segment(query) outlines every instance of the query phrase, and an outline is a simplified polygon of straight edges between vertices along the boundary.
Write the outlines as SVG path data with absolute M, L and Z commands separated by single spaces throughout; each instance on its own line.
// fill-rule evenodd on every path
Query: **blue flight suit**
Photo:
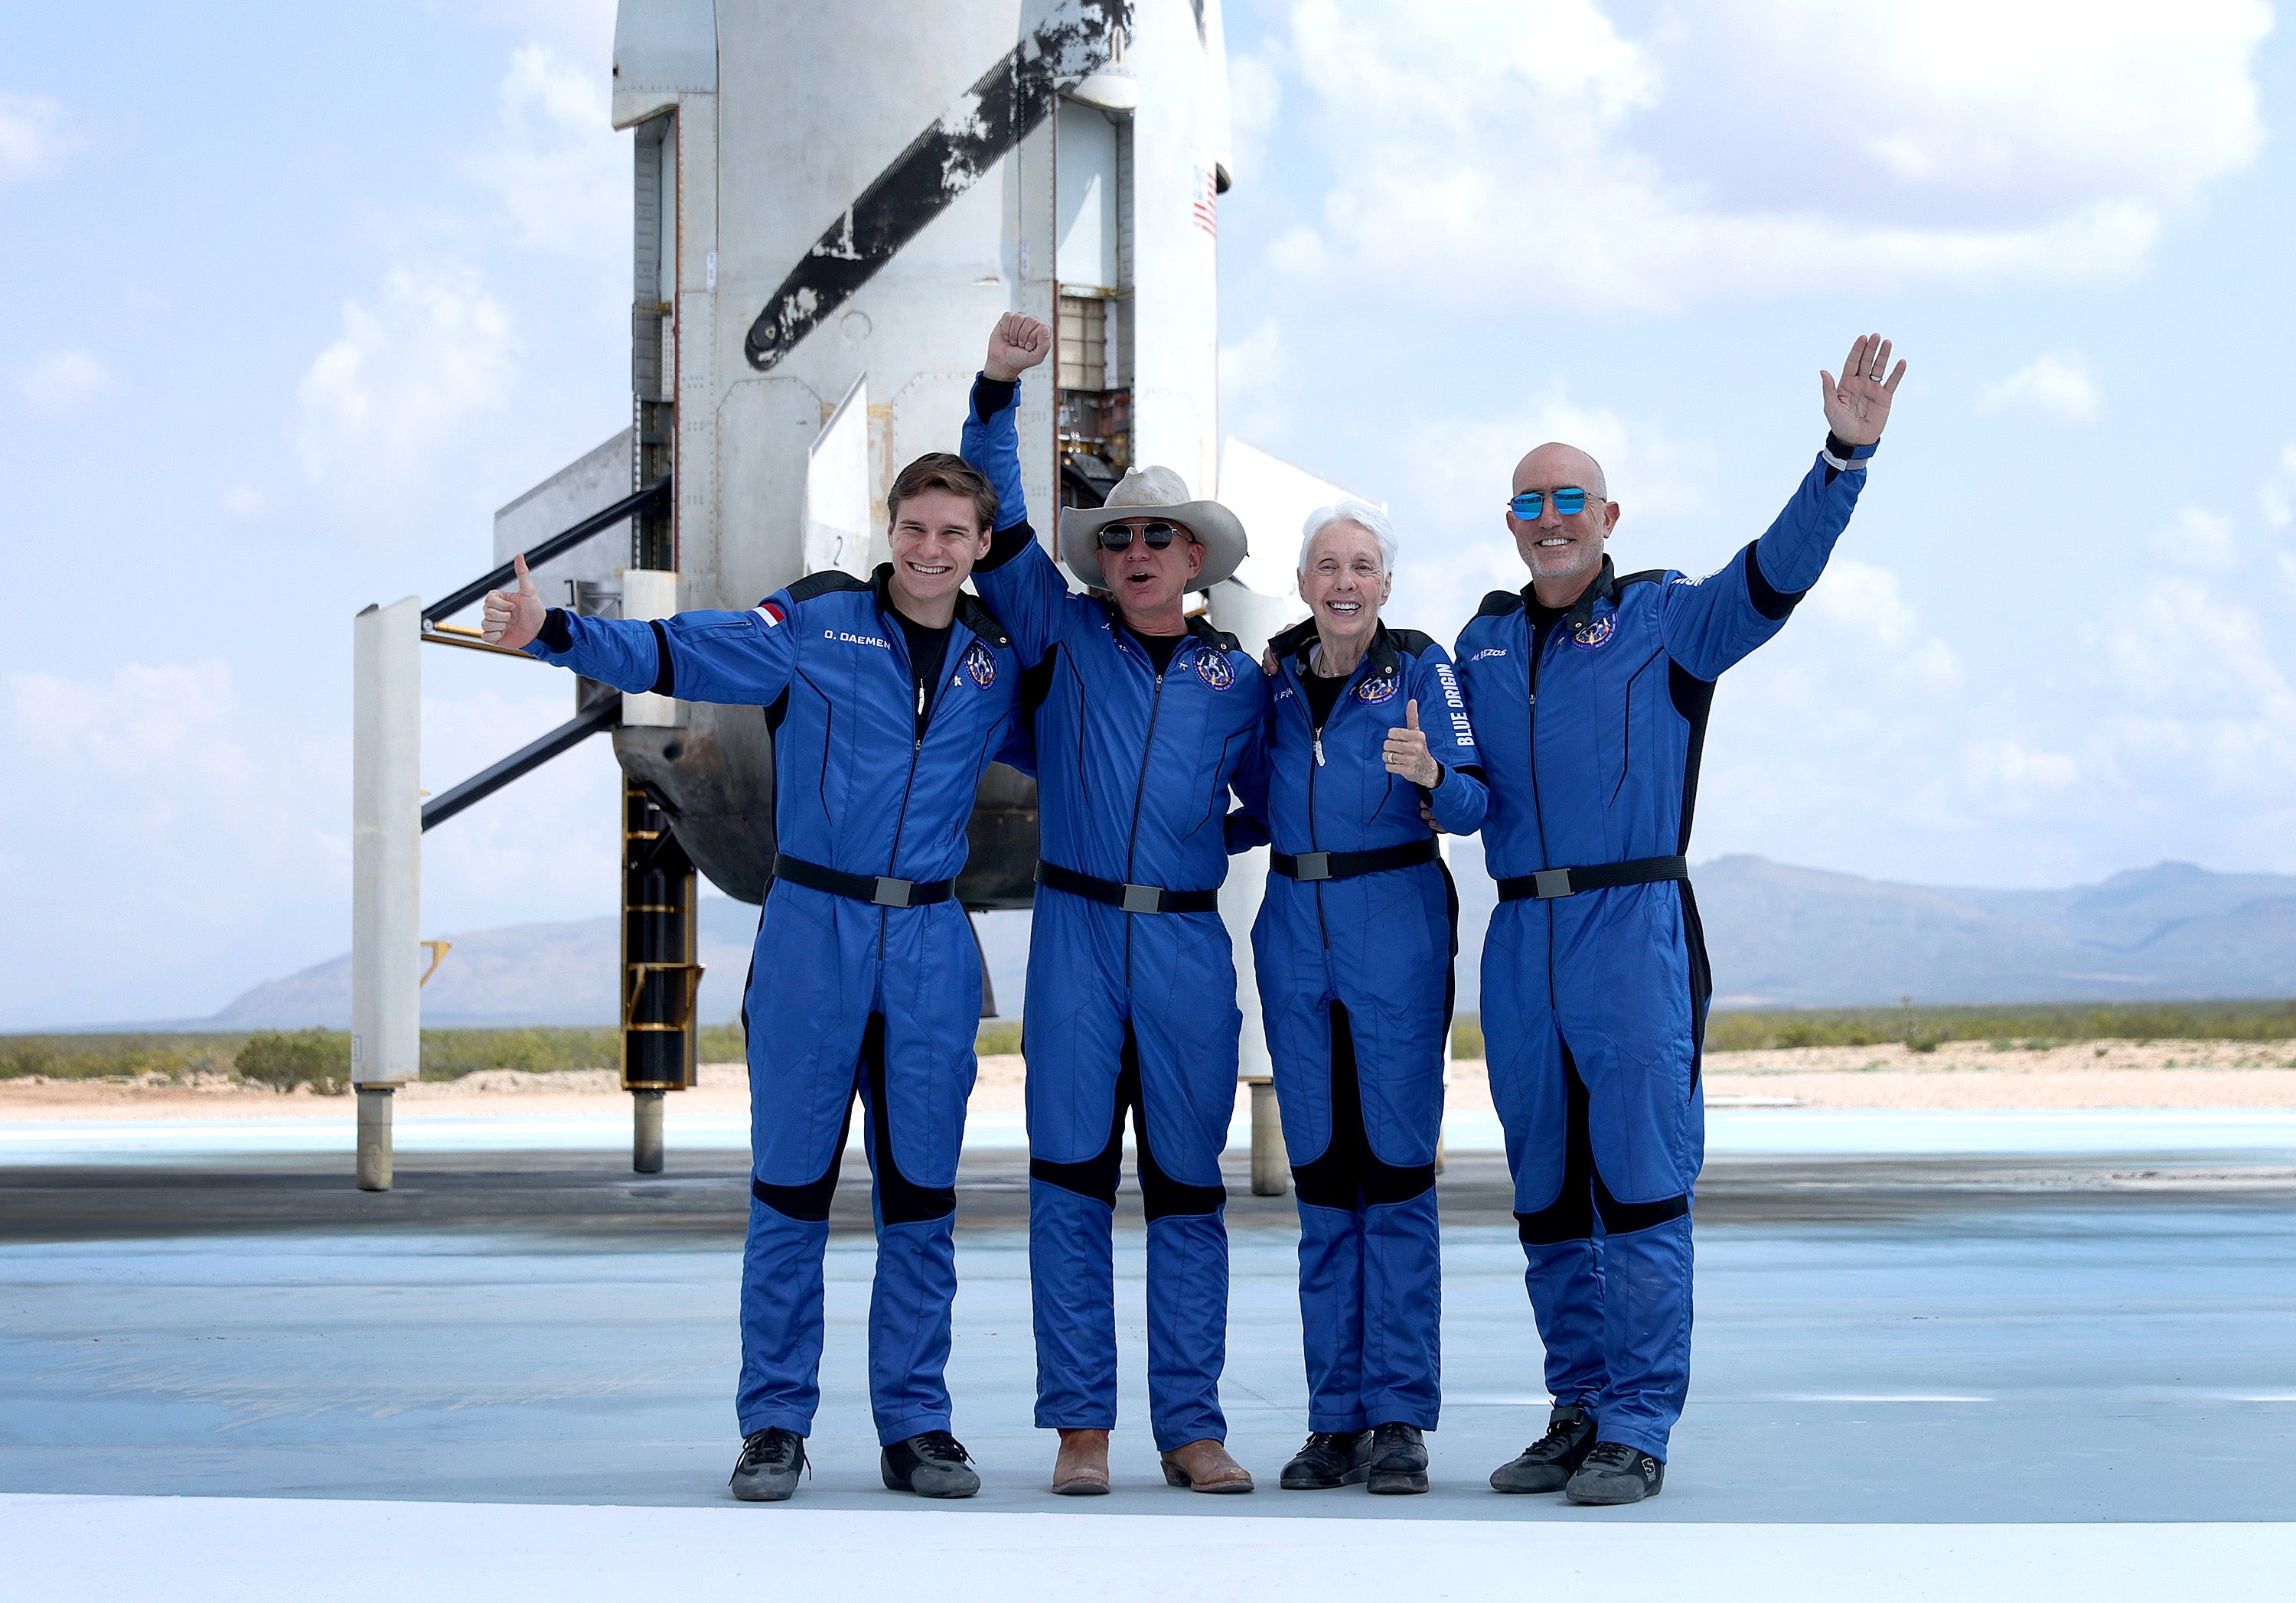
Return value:
M 1470 835 L 1482 824 L 1487 801 L 1471 724 L 1447 653 L 1423 634 L 1382 626 L 1318 732 L 1302 681 L 1316 634 L 1312 620 L 1276 636 L 1266 822 L 1277 859 L 1253 928 L 1259 989 L 1301 1224 L 1300 1285 L 1311 1431 L 1353 1433 L 1390 1422 L 1434 1429 L 1439 1411 L 1440 1253 L 1434 1166 L 1443 1107 L 1444 1041 L 1453 1002 L 1456 896 L 1420 809 L 1425 799 L 1446 831 Z M 1388 772 L 1382 758 L 1386 739 L 1414 699 L 1443 779 L 1431 793 Z
M 1041 1428 L 1112 1428 L 1118 1410 L 1111 1232 L 1127 1108 L 1131 1110 L 1147 1227 L 1148 1376 L 1152 1433 L 1161 1451 L 1226 1435 L 1217 1387 L 1225 1361 L 1228 1271 L 1221 1161 L 1237 1091 L 1240 1014 L 1230 939 L 1213 897 L 1227 870 L 1227 798 L 1234 784 L 1257 806 L 1267 681 L 1234 640 L 1196 619 L 1161 673 L 1104 601 L 1071 593 L 1026 521 L 1014 421 L 1017 386 L 979 379 L 965 422 L 961 453 L 996 488 L 1006 519 L 974 579 L 1030 667 L 1040 815 L 1040 887 L 1035 902 L 1023 1033 L 1031 1162 L 1030 1250 Z M 1078 880 L 1181 895 L 1190 911 L 1128 912 L 1069 887 Z
M 779 864 L 763 911 L 744 1006 L 752 1103 L 753 1182 L 741 1299 L 742 1356 L 736 1405 L 742 1435 L 774 1426 L 808 1435 L 818 1403 L 827 1222 L 857 1091 L 863 1100 L 878 1249 L 868 1324 L 873 1420 L 884 1445 L 951 1425 L 945 1375 L 955 1284 L 955 1176 L 975 1063 L 981 988 L 979 950 L 960 903 L 887 906 L 793 880 L 800 871 L 939 884 L 963 869 L 977 784 L 1018 720 L 1021 666 L 1003 627 L 975 599 L 962 596 L 922 735 L 908 644 L 888 600 L 889 565 L 870 583 L 830 571 L 807 577 L 748 611 L 694 611 L 652 623 L 556 614 L 531 653 L 625 690 L 763 707 L 775 733 L 776 849 L 797 864 Z
M 1821 572 L 1866 478 L 1862 458 L 1842 471 L 1821 456 L 1769 529 L 1718 572 L 1701 580 L 1665 569 L 1617 577 L 1610 563 L 1566 613 L 1538 607 L 1532 591 L 1492 593 L 1457 640 L 1457 663 L 1491 795 L 1484 830 L 1487 865 L 1502 889 L 1483 949 L 1481 1011 L 1492 1093 L 1505 1133 L 1528 1289 L 1546 1352 L 1546 1385 L 1556 1402 L 1590 1409 L 1601 1436 L 1666 1460 L 1668 1436 L 1686 1399 L 1692 1318 L 1692 1197 L 1704 1151 L 1700 1060 L 1711 981 L 1697 910 L 1681 861 L 1688 848 L 1701 753 L 1716 678 L 1775 633 Z M 1573 888 L 1539 871 L 1625 864 L 1595 879 L 1666 876 Z

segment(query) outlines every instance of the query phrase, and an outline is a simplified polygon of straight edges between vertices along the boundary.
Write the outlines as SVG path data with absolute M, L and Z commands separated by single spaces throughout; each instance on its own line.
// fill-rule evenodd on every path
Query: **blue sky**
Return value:
M 1827 579 L 1779 640 L 1726 679 L 1718 701 L 1693 856 L 1745 851 L 1858 873 L 1942 884 L 2062 885 L 2163 859 L 2296 872 L 2296 405 L 2290 402 L 2293 57 L 2263 4 L 1635 4 L 1268 0 L 1229 11 L 1239 149 L 1221 219 L 1226 428 L 1392 503 L 1406 544 L 1393 618 L 1447 637 L 1486 588 L 1521 582 L 1496 511 L 1513 458 L 1556 436 L 1595 450 L 1621 503 L 1620 565 L 1710 569 L 1767 522 L 1820 438 L 1816 373 L 1867 327 L 1889 331 L 1915 364 L 1864 504 Z M 499 4 L 17 7 L 0 18 L 0 434 L 13 585 L 0 675 L 0 1026 L 205 1014 L 249 985 L 348 945 L 348 616 L 366 601 L 441 592 L 483 565 L 492 510 L 619 428 L 626 416 L 628 144 L 604 126 L 610 6 Z M 611 911 L 613 769 L 596 742 L 426 841 L 427 932 Z M 438 789 L 567 716 L 568 684 L 511 663 L 427 656 L 425 782 Z

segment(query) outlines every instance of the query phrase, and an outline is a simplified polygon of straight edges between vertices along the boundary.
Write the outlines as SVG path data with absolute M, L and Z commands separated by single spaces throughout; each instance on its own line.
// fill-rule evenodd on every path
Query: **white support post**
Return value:
M 629 620 L 668 619 L 677 612 L 678 573 L 669 570 L 627 568 L 623 572 L 622 617 Z M 650 692 L 623 693 L 621 722 L 625 727 L 681 727 L 684 720 L 676 699 Z
M 392 1181 L 391 1097 L 397 1087 L 419 1076 L 422 953 L 420 944 L 420 601 L 412 595 L 387 607 L 369 606 L 354 619 L 353 796 L 352 1077 L 357 1095 L 357 1185 L 366 1190 L 389 1190 Z

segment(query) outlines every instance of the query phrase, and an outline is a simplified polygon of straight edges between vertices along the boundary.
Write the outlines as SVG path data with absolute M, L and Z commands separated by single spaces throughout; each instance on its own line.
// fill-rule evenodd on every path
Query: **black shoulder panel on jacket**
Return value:
M 1615 587 L 1621 588 L 1627 585 L 1641 583 L 1661 583 L 1665 578 L 1667 570 L 1659 569 L 1639 570 L 1619 577 L 1614 582 Z
M 1750 598 L 1758 613 L 1769 621 L 1786 619 L 1808 592 L 1786 593 L 1777 590 L 1761 572 L 1754 543 L 1749 543 L 1743 552 Z
M 1012 643 L 1009 634 L 982 601 L 976 596 L 960 591 L 957 605 L 957 616 L 974 634 L 1000 648 L 1010 648 Z
M 1316 631 L 1314 621 L 1311 617 L 1286 628 L 1270 638 L 1269 647 L 1280 661 L 1295 654 Z
M 993 572 L 1016 558 L 1036 537 L 1032 526 L 1025 520 L 992 532 L 989 553 L 975 561 L 975 572 Z
M 1387 632 L 1392 643 L 1398 650 L 1417 657 L 1423 656 L 1435 642 L 1429 635 L 1416 630 L 1390 628 Z
M 1188 632 L 1204 643 L 1224 651 L 1241 652 L 1241 644 L 1235 636 L 1211 625 L 1207 618 L 1200 616 L 1188 619 Z
M 871 587 L 869 582 L 840 570 L 827 569 L 807 575 L 790 585 L 788 591 L 792 601 L 802 602 L 821 595 L 833 593 L 866 590 Z
M 1525 601 L 1519 592 L 1506 591 L 1494 591 L 1487 594 L 1477 611 L 1476 617 L 1502 616 L 1525 610 Z

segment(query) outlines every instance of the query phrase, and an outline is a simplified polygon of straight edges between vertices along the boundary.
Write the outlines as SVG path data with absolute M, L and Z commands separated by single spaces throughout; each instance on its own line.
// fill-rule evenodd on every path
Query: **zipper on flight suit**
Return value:
M 1322 737 L 1327 720 L 1313 724 L 1311 730 L 1315 760 L 1309 770 L 1307 799 L 1311 851 L 1321 851 L 1317 830 L 1315 801 L 1317 771 L 1325 765 Z M 1324 882 L 1317 881 L 1314 886 L 1323 947 L 1328 953 L 1331 945 L 1324 896 Z M 1333 716 L 1348 698 L 1344 683 L 1332 705 Z M 1312 704 L 1308 701 L 1302 681 L 1298 689 L 1302 706 L 1312 714 Z M 1349 675 L 1349 683 L 1355 675 Z
M 917 689 L 917 715 L 925 720 L 915 735 L 887 871 L 887 878 L 897 878 L 898 855 L 925 733 L 929 732 L 931 716 L 939 711 L 937 696 L 928 708 L 926 687 L 908 655 L 906 631 L 897 624 L 889 633 L 895 637 L 897 653 L 907 667 Z M 890 909 L 880 907 L 880 966 L 885 961 Z M 952 617 L 949 647 L 953 653 L 957 646 L 954 634 L 955 620 Z M 947 668 L 947 658 L 945 654 L 943 667 Z
M 1544 830 L 1543 803 L 1540 797 L 1536 745 L 1537 693 L 1545 650 L 1553 639 L 1553 631 L 1561 617 L 1545 623 L 1529 618 L 1527 602 L 1526 621 L 1530 644 L 1527 708 L 1528 726 L 1528 751 L 1534 802 L 1534 814 L 1541 847 L 1541 867 L 1548 867 L 1548 847 Z M 1546 958 L 1550 1013 L 1556 1010 L 1554 975 L 1555 926 L 1553 898 L 1541 898 L 1547 920 Z
M 1154 682 L 1150 718 L 1144 740 L 1142 764 L 1136 785 L 1135 806 L 1128 838 L 1127 857 L 1124 872 L 1126 883 L 1132 883 L 1136 840 L 1152 743 L 1160 708 L 1160 698 L 1166 675 L 1179 661 L 1179 650 L 1185 648 L 1185 640 L 1182 648 L 1177 648 L 1164 672 L 1156 672 L 1152 658 L 1148 662 Z M 1128 989 L 1132 982 L 1131 971 L 1133 915 L 1126 915 L 1126 960 L 1125 982 Z M 1115 626 L 1124 628 L 1119 619 Z M 1141 651 L 1145 656 L 1144 648 L 1135 647 Z M 1125 649 L 1119 640 L 1119 650 Z

